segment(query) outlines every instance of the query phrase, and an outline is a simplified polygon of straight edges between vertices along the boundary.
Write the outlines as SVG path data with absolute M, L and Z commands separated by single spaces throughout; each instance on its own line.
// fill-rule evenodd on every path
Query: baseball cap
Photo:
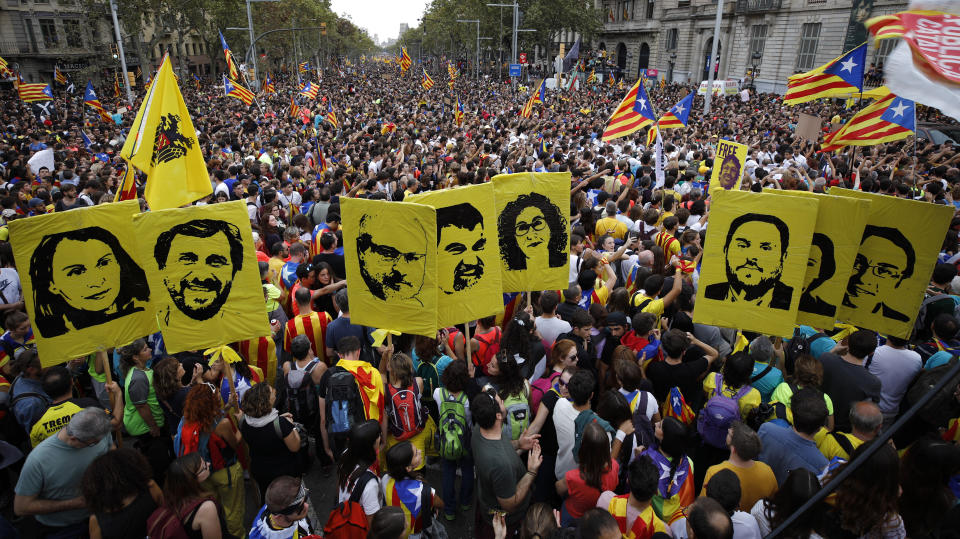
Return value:
M 613 311 L 608 314 L 606 320 L 606 326 L 624 326 L 629 325 L 626 315 L 624 313 L 617 311 Z

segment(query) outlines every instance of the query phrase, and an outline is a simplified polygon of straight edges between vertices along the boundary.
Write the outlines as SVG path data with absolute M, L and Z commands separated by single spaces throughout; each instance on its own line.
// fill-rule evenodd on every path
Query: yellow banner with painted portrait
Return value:
M 437 211 L 429 206 L 411 203 L 361 199 L 341 199 L 341 211 L 344 251 L 352 323 L 433 337 L 436 333 L 437 321 Z
M 694 322 L 784 336 L 792 334 L 803 287 L 815 219 L 809 217 L 817 214 L 819 200 L 815 198 L 791 198 L 769 194 L 719 189 L 713 193 L 708 237 L 705 245 L 694 314 Z
M 866 227 L 863 232 L 842 303 L 838 310 L 838 319 L 885 334 L 905 338 L 909 338 L 946 233 L 954 213 L 953 207 L 891 197 L 832 187 L 830 194 L 871 201 Z
M 807 268 L 798 308 L 797 323 L 819 328 L 833 328 L 837 317 L 837 308 L 841 305 L 870 209 L 870 201 L 853 198 L 813 193 L 806 191 L 782 190 L 766 188 L 762 192 L 797 197 L 812 197 L 820 202 L 810 250 L 807 261 Z
M 151 287 L 139 261 L 136 238 L 130 226 L 131 218 L 141 209 L 135 200 L 15 220 L 9 223 L 11 244 L 18 269 L 26 311 L 29 315 L 41 363 L 48 366 L 115 346 L 123 345 L 157 331 L 150 305 Z
M 404 201 L 430 206 L 436 209 L 437 229 L 437 297 L 438 327 L 447 327 L 488 316 L 502 311 L 504 307 L 501 298 L 502 287 L 497 238 L 494 217 L 496 213 L 493 183 L 485 183 L 409 196 Z
M 492 180 L 495 190 L 498 241 L 502 272 L 503 292 L 515 292 L 566 288 L 569 283 L 569 247 L 570 173 L 518 173 L 494 176 Z
M 133 222 L 141 259 L 149 281 L 154 289 L 153 303 L 156 321 L 163 335 L 165 347 L 169 353 L 207 348 L 271 334 L 248 214 L 242 200 L 226 203 L 153 211 L 136 215 Z
M 719 140 L 714 161 L 708 192 L 712 195 L 720 190 L 738 190 L 740 186 L 745 169 L 748 146 L 727 140 Z

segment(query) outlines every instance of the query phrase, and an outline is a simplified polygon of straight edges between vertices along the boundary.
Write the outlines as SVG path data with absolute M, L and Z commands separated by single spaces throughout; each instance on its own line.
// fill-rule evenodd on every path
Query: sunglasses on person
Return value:
M 310 491 L 306 487 L 303 481 L 301 481 L 299 490 L 293 502 L 284 509 L 274 512 L 277 514 L 287 516 L 298 514 L 302 512 Z

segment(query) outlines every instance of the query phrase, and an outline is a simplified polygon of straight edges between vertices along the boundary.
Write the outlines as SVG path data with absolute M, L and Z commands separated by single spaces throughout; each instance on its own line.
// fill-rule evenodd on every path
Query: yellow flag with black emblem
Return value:
M 138 112 L 121 152 L 122 157 L 147 175 L 144 197 L 152 210 L 156 210 L 180 207 L 212 194 L 212 187 L 194 127 L 173 73 L 168 56 L 165 56 L 153 82 Z
M 341 199 L 341 213 L 345 264 L 349 289 L 350 315 L 352 323 L 431 337 L 435 336 L 437 318 L 437 218 L 435 209 L 426 205 L 363 199 Z
M 58 364 L 66 360 L 127 343 L 156 331 L 156 325 L 151 308 L 151 287 L 140 263 L 136 237 L 130 225 L 132 216 L 140 210 L 137 201 L 126 201 L 11 221 L 9 225 L 11 245 L 19 273 L 23 297 L 42 365 L 47 366 Z
M 853 265 L 870 209 L 870 202 L 866 200 L 791 190 L 763 189 L 764 193 L 801 197 L 813 197 L 820 203 L 810 250 L 806 263 L 807 267 L 798 308 L 797 323 L 819 328 L 832 328 L 836 320 L 838 307 L 842 302 Z
M 738 190 L 740 186 L 745 169 L 746 156 L 748 149 L 746 145 L 726 140 L 719 140 L 713 164 L 713 168 L 708 190 L 711 195 L 721 189 L 726 190 Z
M 569 246 L 570 172 L 557 173 L 521 173 L 498 175 L 492 178 L 495 191 L 498 242 L 502 273 L 503 292 L 565 289 L 569 283 Z
M 708 239 L 705 243 L 693 322 L 784 336 L 792 334 L 796 319 L 814 227 L 812 216 L 817 214 L 819 201 L 812 197 L 786 197 L 769 194 L 719 189 L 713 192 Z
M 246 207 L 241 200 L 226 203 L 153 211 L 134 216 L 133 230 L 137 238 L 143 267 L 154 291 L 153 302 L 156 321 L 163 335 L 165 347 L 169 353 L 208 348 L 247 339 L 270 335 L 263 289 Z
M 436 209 L 437 227 L 437 276 L 438 328 L 450 326 L 492 315 L 504 309 L 501 299 L 502 287 L 494 217 L 496 213 L 493 183 L 487 183 L 408 196 L 404 201 L 430 206 Z
M 954 207 L 836 188 L 831 188 L 830 194 L 870 201 L 870 210 L 838 315 L 839 320 L 901 338 L 909 338 L 946 233 L 954 213 Z

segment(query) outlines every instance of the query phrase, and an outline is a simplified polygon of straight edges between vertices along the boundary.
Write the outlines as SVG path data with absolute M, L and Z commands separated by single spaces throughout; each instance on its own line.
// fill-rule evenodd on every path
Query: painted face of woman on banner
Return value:
M 551 202 L 549 198 L 537 193 L 519 195 L 515 200 L 508 203 L 501 213 L 498 223 L 498 229 L 500 240 L 501 256 L 510 270 L 525 270 L 534 261 L 541 263 L 546 262 L 549 267 L 558 267 L 567 263 L 566 249 L 568 241 L 565 227 L 566 223 L 559 208 Z

